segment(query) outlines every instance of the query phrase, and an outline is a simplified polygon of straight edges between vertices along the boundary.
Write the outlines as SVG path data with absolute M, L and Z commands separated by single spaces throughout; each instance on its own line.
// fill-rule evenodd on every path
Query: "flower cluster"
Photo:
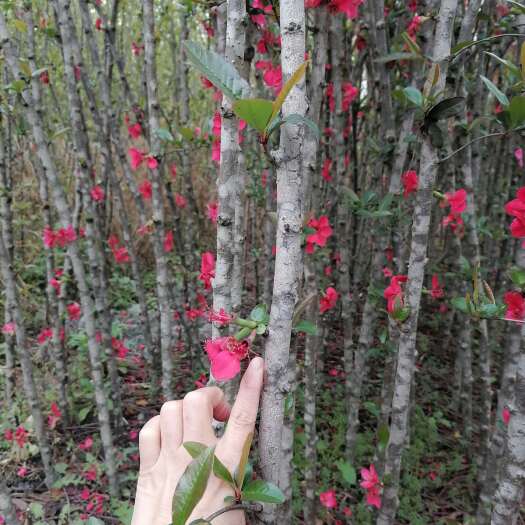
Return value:
M 403 290 L 400 284 L 407 282 L 407 275 L 392 275 L 389 286 L 384 290 L 384 297 L 387 301 L 387 309 L 389 313 L 393 313 L 403 307 Z
M 459 227 L 462 227 L 464 223 L 461 214 L 467 209 L 467 192 L 463 188 L 454 192 L 450 192 L 446 193 L 441 203 L 441 207 L 450 206 L 450 213 L 443 219 L 442 223 L 444 227 L 450 226 L 453 232 Z
M 228 336 L 206 341 L 205 345 L 205 349 L 211 364 L 211 372 L 214 378 L 220 381 L 226 381 L 236 376 L 240 371 L 240 363 L 248 354 L 249 346 L 247 341 L 238 341 L 234 336 Z
M 315 245 L 323 248 L 326 244 L 328 238 L 332 235 L 333 231 L 331 227 L 327 216 L 323 215 L 317 219 L 313 218 L 308 221 L 307 226 L 316 231 L 306 236 L 306 253 L 310 254 L 314 253 Z
M 51 227 L 47 226 L 44 229 L 42 236 L 43 242 L 45 247 L 50 248 L 58 247 L 63 248 L 67 245 L 77 240 L 77 235 L 72 225 L 70 225 L 65 228 L 59 228 L 58 230 L 54 231 Z

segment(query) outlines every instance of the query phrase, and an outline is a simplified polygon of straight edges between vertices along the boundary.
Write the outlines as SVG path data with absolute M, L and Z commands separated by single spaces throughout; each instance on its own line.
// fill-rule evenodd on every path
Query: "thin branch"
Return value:
M 238 504 L 234 504 L 218 510 L 204 520 L 210 522 L 217 517 L 227 512 L 237 510 L 244 510 L 256 512 L 262 512 L 262 505 L 258 503 L 251 504 L 245 503 L 240 503 Z
M 478 137 L 467 143 L 462 146 L 447 156 L 442 158 L 438 161 L 438 165 L 439 164 L 449 159 L 464 149 L 476 142 L 483 139 L 499 136 L 503 136 L 507 134 L 507 132 L 498 132 L 494 133 Z

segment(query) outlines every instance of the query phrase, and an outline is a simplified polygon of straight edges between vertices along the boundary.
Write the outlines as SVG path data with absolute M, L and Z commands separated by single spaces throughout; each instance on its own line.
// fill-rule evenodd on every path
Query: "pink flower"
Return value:
M 212 142 L 212 161 L 217 162 L 215 163 L 220 163 L 221 153 L 221 143 L 220 139 L 217 139 Z
M 278 94 L 282 87 L 282 70 L 280 65 L 275 66 L 271 65 L 270 66 L 263 75 L 263 80 L 266 85 L 270 88 L 272 88 L 275 94 Z
M 504 294 L 504 301 L 507 306 L 507 309 L 505 315 L 505 319 L 511 320 L 515 320 L 519 321 L 524 320 L 525 316 L 525 301 L 521 293 L 515 291 L 511 291 Z
M 185 208 L 187 205 L 187 199 L 182 195 L 178 193 L 176 193 L 175 196 L 175 202 L 177 207 L 181 208 Z
M 104 195 L 105 197 L 104 191 L 100 185 L 95 185 L 90 191 L 91 198 L 96 202 L 99 202 L 104 200 Z
M 141 126 L 139 122 L 136 122 L 135 124 L 128 126 L 128 133 L 131 139 L 138 139 L 141 135 L 142 134 L 142 130 Z
M 152 170 L 156 169 L 158 166 L 158 162 L 156 158 L 154 156 L 150 155 L 146 157 L 146 159 L 148 168 Z
M 415 40 L 417 33 L 419 32 L 422 21 L 421 17 L 417 15 L 414 15 L 409 24 L 406 31 L 409 36 L 412 40 Z
M 384 277 L 389 278 L 393 276 L 393 272 L 390 268 L 386 267 L 384 267 L 382 271 L 384 276 Z
M 378 477 L 377 473 L 373 464 L 371 464 L 369 469 L 363 468 L 361 470 L 361 475 L 362 481 L 359 485 L 367 491 L 367 504 L 374 506 L 377 508 L 381 508 L 381 501 L 379 491 L 381 484 Z
M 2 333 L 5 335 L 14 335 L 16 326 L 14 322 L 7 322 L 9 323 L 5 323 L 2 327 Z
M 49 248 L 53 248 L 55 246 L 56 242 L 56 235 L 52 228 L 49 226 L 45 226 L 42 235 L 43 242 L 45 247 Z
M 143 162 L 144 160 L 144 153 L 139 150 L 133 147 L 128 149 L 128 154 L 130 158 L 130 163 L 132 170 L 137 170 Z
M 62 248 L 64 248 L 68 244 L 75 241 L 77 237 L 76 233 L 72 225 L 70 225 L 65 228 L 60 228 L 56 233 L 56 244 Z
M 227 325 L 233 321 L 234 317 L 225 312 L 224 308 L 221 308 L 218 313 L 212 310 L 208 310 L 208 321 L 217 323 L 222 326 Z
M 216 111 L 213 118 L 212 133 L 215 137 L 219 137 L 220 139 L 221 133 L 221 124 L 222 120 L 221 115 L 218 111 Z
M 174 246 L 174 238 L 172 230 L 165 232 L 165 236 L 163 244 L 164 252 L 168 253 L 172 251 Z
M 331 0 L 328 7 L 333 11 L 345 13 L 348 18 L 352 20 L 358 17 L 358 9 L 361 4 L 363 4 L 364 0 Z
M 79 449 L 85 451 L 90 450 L 93 444 L 93 439 L 91 436 L 87 436 L 84 441 L 81 442 L 78 446 Z
M 419 182 L 417 174 L 415 170 L 411 170 L 404 173 L 401 178 L 404 189 L 403 197 L 406 199 L 410 193 L 412 193 L 416 191 L 418 187 L 418 182 Z
M 524 166 L 524 159 L 523 150 L 521 147 L 517 147 L 514 152 L 514 156 L 520 168 L 523 168 Z
M 60 419 L 62 415 L 60 410 L 58 406 L 54 401 L 51 405 L 50 409 L 50 413 L 48 416 L 48 424 L 51 429 L 55 428 L 56 424 Z
M 418 0 L 409 0 L 408 6 L 408 10 L 414 13 L 418 10 L 417 9 Z
M 439 278 L 437 274 L 432 275 L 432 287 L 431 294 L 434 299 L 438 299 L 443 297 L 444 296 L 444 292 L 439 282 Z
M 144 49 L 144 45 L 137 44 L 137 43 L 133 41 L 131 45 L 132 47 L 132 52 L 134 56 L 139 56 L 143 50 Z
M 79 304 L 75 302 L 68 305 L 67 304 L 67 309 L 68 315 L 70 320 L 79 320 L 81 315 L 81 308 Z
M 152 186 L 151 182 L 147 179 L 144 179 L 140 185 L 139 184 L 138 190 L 141 194 L 144 200 L 150 200 L 152 197 Z
M 21 466 L 17 471 L 17 475 L 22 478 L 26 476 L 27 475 L 29 471 L 28 471 L 27 467 L 23 466 Z
M 305 4 L 304 4 L 306 9 L 311 8 L 315 8 L 319 6 L 320 5 L 322 0 L 305 0 Z
M 206 341 L 205 345 L 205 349 L 208 355 L 211 365 L 211 372 L 214 378 L 220 381 L 224 381 L 234 378 L 240 371 L 240 361 L 248 355 L 248 343 L 245 341 L 239 341 L 231 336 Z
M 211 281 L 215 276 L 215 258 L 213 253 L 209 252 L 204 252 L 201 256 L 201 270 L 199 278 L 203 283 L 206 290 L 211 289 Z
M 315 233 L 307 235 L 306 240 L 306 253 L 310 254 L 314 252 L 315 245 L 322 247 L 326 246 L 327 239 L 332 235 L 333 231 L 329 223 L 327 216 L 324 215 L 319 217 L 319 219 L 312 218 L 308 223 L 308 227 L 314 229 Z
M 129 253 L 126 247 L 125 246 L 121 246 L 116 248 L 112 251 L 115 261 L 117 264 L 121 264 L 130 262 L 130 258 Z
M 510 411 L 508 407 L 504 407 L 502 411 L 502 418 L 503 422 L 507 427 L 510 421 L 511 415 Z
M 331 159 L 327 158 L 325 158 L 322 169 L 321 174 L 324 180 L 328 182 L 332 181 L 333 177 L 330 175 L 330 171 L 333 163 Z
M 80 498 L 85 501 L 89 500 L 91 496 L 90 492 L 88 488 L 89 487 L 84 487 L 80 494 Z
M 324 295 L 320 298 L 319 305 L 320 313 L 322 314 L 331 309 L 334 308 L 337 302 L 339 295 L 335 288 L 329 286 L 326 290 Z
M 391 277 L 390 285 L 384 290 L 384 297 L 387 301 L 387 309 L 390 314 L 399 309 L 403 307 L 403 290 L 400 284 L 407 281 L 407 275 L 396 275 Z
M 329 509 L 332 509 L 337 507 L 336 493 L 334 489 L 333 489 L 328 490 L 328 491 L 320 493 L 320 501 L 323 506 Z
M 97 470 L 95 465 L 91 465 L 85 472 L 84 470 L 84 478 L 89 481 L 96 481 L 97 477 Z
M 207 204 L 207 215 L 210 220 L 214 223 L 216 224 L 217 223 L 218 211 L 218 201 L 214 201 Z

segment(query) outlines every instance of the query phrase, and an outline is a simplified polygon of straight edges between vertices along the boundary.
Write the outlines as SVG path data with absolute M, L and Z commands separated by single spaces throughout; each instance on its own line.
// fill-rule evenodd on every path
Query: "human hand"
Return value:
M 140 466 L 133 517 L 130 525 L 167 525 L 172 523 L 172 499 L 178 482 L 192 458 L 182 444 L 189 441 L 199 442 L 209 446 L 216 445 L 215 454 L 231 473 L 238 466 L 243 445 L 247 437 L 254 429 L 263 379 L 264 361 L 258 357 L 252 360 L 241 381 L 238 395 L 231 410 L 224 398 L 224 393 L 217 387 L 207 387 L 188 393 L 183 400 L 165 402 L 159 415 L 149 420 L 140 431 L 139 438 Z M 224 507 L 224 497 L 234 495 L 232 488 L 213 474 L 209 480 L 205 493 L 190 517 L 188 523 L 195 519 L 205 517 Z M 245 525 L 244 511 L 231 511 L 213 519 L 214 525 Z M 216 438 L 212 425 L 212 418 L 221 421 L 228 421 L 223 437 Z

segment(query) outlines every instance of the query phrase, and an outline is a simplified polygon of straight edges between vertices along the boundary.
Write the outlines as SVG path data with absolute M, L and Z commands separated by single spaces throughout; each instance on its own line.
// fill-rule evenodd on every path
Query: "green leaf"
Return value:
M 256 98 L 254 99 L 244 99 L 235 101 L 232 108 L 237 117 L 248 122 L 246 123 L 261 133 L 264 132 L 270 120 L 272 113 L 272 101 Z
M 401 36 L 407 46 L 412 52 L 413 53 L 418 55 L 422 55 L 421 49 L 417 43 L 410 37 L 406 31 L 401 34 Z
M 313 323 L 311 321 L 305 320 L 301 320 L 294 326 L 294 330 L 298 332 L 302 332 L 306 333 L 310 335 L 317 335 L 317 326 Z
M 266 132 L 266 135 L 269 136 L 279 127 L 286 123 L 295 125 L 302 124 L 306 125 L 319 141 L 321 137 L 321 133 L 316 123 L 307 117 L 297 114 L 292 114 L 287 116 L 283 119 L 280 119 L 277 117 L 270 123 Z
M 267 330 L 267 325 L 265 324 L 258 324 L 258 325 L 256 329 L 256 334 L 261 335 L 265 334 Z
M 525 286 L 525 269 L 523 269 L 515 267 L 510 270 L 510 277 L 513 283 L 516 285 L 521 288 L 521 287 Z
M 17 31 L 27 33 L 27 24 L 22 20 L 18 19 L 14 19 L 12 23 Z
M 432 106 L 425 114 L 425 121 L 433 122 L 457 116 L 465 107 L 465 97 L 451 97 L 443 100 Z
M 511 99 L 510 104 L 508 109 L 510 116 L 512 127 L 516 127 L 520 125 L 525 122 L 525 96 L 516 96 Z
M 504 314 L 506 307 L 505 305 L 489 303 L 487 303 L 480 306 L 478 310 L 479 315 L 483 318 L 489 318 L 487 319 L 498 317 Z
M 489 90 L 496 98 L 502 105 L 507 106 L 509 105 L 509 100 L 505 94 L 490 80 L 481 74 L 480 77 L 486 86 Z
M 462 297 L 456 297 L 451 299 L 451 303 L 453 307 L 464 313 L 469 313 L 469 311 L 467 303 L 466 298 Z
M 391 314 L 391 317 L 397 321 L 402 322 L 403 322 L 409 317 L 410 313 L 410 309 L 407 305 L 406 307 L 398 308 L 394 310 Z
M 300 65 L 292 75 L 283 86 L 275 100 L 272 105 L 272 112 L 269 121 L 271 121 L 278 115 L 281 108 L 286 98 L 291 90 L 302 78 L 305 74 L 308 63 L 306 60 L 304 63 Z
M 210 522 L 205 519 L 199 518 L 197 519 L 192 521 L 189 525 L 212 525 L 211 522 Z
M 194 130 L 188 127 L 182 127 L 178 130 L 180 134 L 181 134 L 183 138 L 189 141 L 193 140 L 194 138 Z
M 80 424 L 81 423 L 86 419 L 92 408 L 90 405 L 79 410 L 77 416 L 77 420 Z
M 246 466 L 246 468 L 243 483 L 243 487 L 252 480 L 253 474 L 253 467 L 251 463 L 249 461 Z
M 183 446 L 193 459 L 199 456 L 207 447 L 203 443 L 197 442 L 193 442 L 189 441 L 183 443 Z
M 284 493 L 274 484 L 261 480 L 254 480 L 246 485 L 242 492 L 241 499 L 244 501 L 255 501 L 280 504 L 285 501 Z
M 379 63 L 388 63 L 393 61 L 410 60 L 418 60 L 423 58 L 421 55 L 413 53 L 403 52 L 394 52 L 375 59 L 374 62 Z
M 452 48 L 451 53 L 453 55 L 454 55 L 463 49 L 469 46 L 475 42 L 471 40 L 468 41 L 462 41 Z
M 422 93 L 416 88 L 411 86 L 410 86 L 403 89 L 403 92 L 408 100 L 418 107 L 422 107 L 424 101 Z
M 384 424 L 378 428 L 377 437 L 378 435 L 378 447 L 380 451 L 384 451 L 385 450 L 388 443 L 390 434 L 388 425 Z
M 525 14 L 525 5 L 522 4 L 514 0 L 505 0 L 509 3 L 516 7 L 521 13 L 521 14 Z
M 164 128 L 158 128 L 154 130 L 154 132 L 158 137 L 161 140 L 165 142 L 171 142 L 175 141 L 173 136 L 169 130 Z
M 173 499 L 173 508 L 172 525 L 185 525 L 193 510 L 204 494 L 212 468 L 214 455 L 214 447 L 207 448 L 188 465 L 177 485 Z
M 497 55 L 491 52 L 485 51 L 485 53 L 496 60 L 507 68 L 517 77 L 520 77 L 521 72 L 520 71 L 520 70 L 516 65 L 509 61 L 500 57 Z
M 236 69 L 222 57 L 213 51 L 208 50 L 193 42 L 186 41 L 184 44 L 187 56 L 190 61 L 202 75 L 203 75 L 227 96 L 232 101 L 249 98 L 251 92 L 249 84 L 241 77 Z
M 341 473 L 344 480 L 347 484 L 351 486 L 355 485 L 357 477 L 355 468 L 347 462 L 341 460 L 336 463 L 337 467 Z
M 242 487 L 242 483 L 243 483 L 250 450 L 253 437 L 253 431 L 247 436 L 242 449 L 240 461 L 237 469 L 235 475 L 235 481 L 238 487 Z
M 255 306 L 252 310 L 250 314 L 250 319 L 258 323 L 263 323 L 267 322 L 268 318 L 267 308 L 265 304 L 260 304 Z

